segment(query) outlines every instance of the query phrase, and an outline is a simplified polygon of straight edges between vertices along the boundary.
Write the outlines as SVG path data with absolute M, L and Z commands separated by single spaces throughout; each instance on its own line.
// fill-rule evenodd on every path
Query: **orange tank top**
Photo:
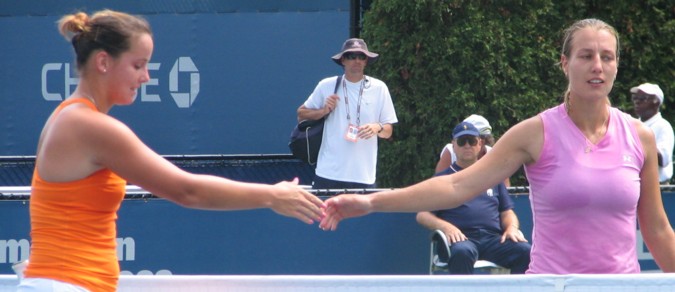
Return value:
M 126 181 L 108 169 L 102 169 L 83 179 L 69 182 L 47 182 L 40 177 L 36 166 L 33 173 L 30 206 L 31 235 L 32 243 L 29 264 L 25 272 L 26 278 L 49 278 L 81 286 L 91 291 L 116 291 L 119 274 L 119 265 L 116 253 L 116 225 L 117 213 L 125 194 Z M 82 98 L 64 100 L 57 108 L 54 115 L 58 114 L 64 107 L 77 102 L 86 104 L 93 110 L 97 110 L 92 101 Z

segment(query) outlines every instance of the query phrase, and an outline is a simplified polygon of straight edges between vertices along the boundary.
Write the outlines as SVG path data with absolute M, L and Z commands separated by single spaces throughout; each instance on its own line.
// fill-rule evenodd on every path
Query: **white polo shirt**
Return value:
M 661 154 L 663 162 L 663 166 L 659 168 L 659 181 L 662 182 L 670 180 L 673 174 L 673 153 L 675 141 L 675 137 L 673 129 L 670 123 L 662 117 L 661 113 L 659 112 L 648 120 L 643 122 L 646 125 L 654 132 L 656 141 L 657 150 Z

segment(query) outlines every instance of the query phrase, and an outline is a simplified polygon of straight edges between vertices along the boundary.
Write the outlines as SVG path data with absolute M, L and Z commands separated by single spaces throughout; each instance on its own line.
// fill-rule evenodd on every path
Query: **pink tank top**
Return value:
M 530 197 L 534 224 L 532 240 L 531 262 L 527 273 L 546 274 L 595 273 L 640 273 L 640 268 L 637 260 L 636 245 L 636 213 L 640 190 L 640 172 L 644 162 L 642 146 L 636 131 L 631 122 L 633 118 L 611 106 L 607 134 L 595 145 L 589 142 L 567 115 L 563 104 L 540 113 L 544 129 L 544 141 L 541 154 L 537 162 L 524 168 L 530 185 Z

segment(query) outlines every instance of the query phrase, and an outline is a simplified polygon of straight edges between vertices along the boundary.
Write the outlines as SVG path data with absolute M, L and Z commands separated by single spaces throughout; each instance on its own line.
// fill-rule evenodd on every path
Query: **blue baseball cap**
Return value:
M 453 138 L 457 139 L 459 137 L 468 135 L 478 137 L 480 134 L 478 130 L 472 123 L 466 122 L 462 122 L 456 126 L 453 131 Z

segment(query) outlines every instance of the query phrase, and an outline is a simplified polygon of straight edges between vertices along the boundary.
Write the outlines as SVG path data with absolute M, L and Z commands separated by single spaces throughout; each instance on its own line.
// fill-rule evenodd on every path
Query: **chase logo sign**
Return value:
M 179 108 L 189 108 L 195 100 L 199 92 L 200 86 L 200 73 L 190 57 L 180 57 L 174 64 L 169 75 L 169 89 L 176 104 Z M 179 73 L 184 72 L 189 73 L 189 92 L 181 92 L 178 90 L 179 78 Z
M 200 88 L 200 74 L 198 68 L 190 57 L 178 57 L 166 76 L 166 73 L 160 70 L 162 63 L 148 63 L 148 69 L 150 77 L 149 81 L 141 86 L 139 93 L 141 102 L 166 102 L 168 99 L 164 93 L 168 93 L 178 108 L 190 108 L 197 98 Z M 41 91 L 43 99 L 47 101 L 60 101 L 69 96 L 79 82 L 79 78 L 75 76 L 75 72 L 71 68 L 70 63 L 47 63 L 42 66 L 41 75 Z

